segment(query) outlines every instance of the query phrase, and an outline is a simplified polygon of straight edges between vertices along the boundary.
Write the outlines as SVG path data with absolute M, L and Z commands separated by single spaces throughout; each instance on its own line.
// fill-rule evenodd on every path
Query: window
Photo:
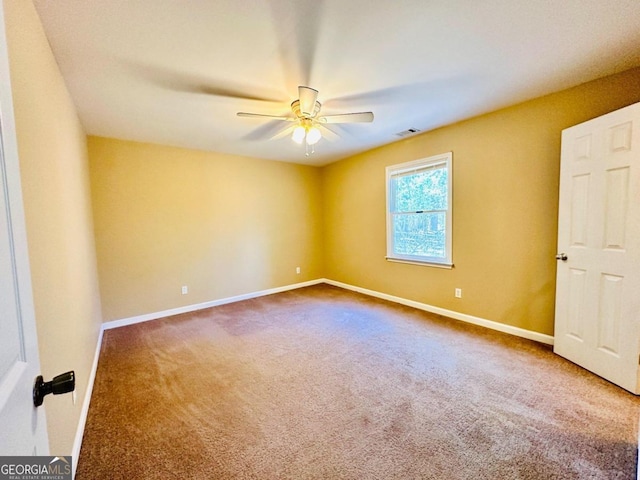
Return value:
M 387 260 L 426 264 L 448 268 L 452 268 L 452 174 L 451 170 L 452 152 L 434 156 L 386 168 L 387 192 Z

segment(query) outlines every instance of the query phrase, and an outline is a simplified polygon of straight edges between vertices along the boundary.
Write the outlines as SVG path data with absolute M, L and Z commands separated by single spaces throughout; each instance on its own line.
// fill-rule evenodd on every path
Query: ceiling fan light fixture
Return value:
M 319 129 L 315 127 L 311 127 L 307 132 L 306 136 L 306 140 L 307 144 L 312 145 L 316 144 L 321 138 L 321 133 Z
M 373 121 L 374 117 L 373 112 L 357 112 L 319 116 L 322 105 L 317 99 L 319 91 L 307 86 L 298 86 L 298 98 L 291 103 L 291 111 L 293 115 L 271 115 L 258 113 L 242 112 L 236 114 L 241 117 L 251 117 L 286 121 L 295 123 L 272 138 L 282 138 L 292 132 L 291 139 L 297 144 L 305 146 L 305 155 L 314 154 L 314 145 L 322 139 L 322 133 L 320 129 L 324 124 L 345 123 L 368 123 Z M 335 138 L 337 135 L 327 128 L 326 134 Z
M 298 144 L 302 144 L 306 134 L 306 130 L 303 126 L 299 125 L 294 130 L 292 136 L 292 140 Z

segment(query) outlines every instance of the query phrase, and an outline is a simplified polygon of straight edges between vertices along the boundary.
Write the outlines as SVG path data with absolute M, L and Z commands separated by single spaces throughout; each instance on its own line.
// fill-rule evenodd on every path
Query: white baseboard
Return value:
M 638 429 L 637 448 L 636 446 L 637 452 L 637 458 L 640 459 L 640 419 L 639 421 Z M 636 470 L 636 480 L 640 480 L 640 461 L 637 461 Z
M 383 293 L 324 278 L 309 281 L 220 299 L 132 317 L 115 320 L 103 323 L 102 328 L 104 330 L 120 327 L 180 314 L 254 298 L 318 284 L 325 283 L 361 293 L 448 317 L 458 320 L 551 345 L 554 343 L 554 337 L 540 333 L 462 313 Z
M 477 317 L 410 300 L 363 288 L 324 278 L 322 282 L 332 285 L 361 293 L 426 311 L 488 328 L 553 346 L 554 341 L 554 337 L 549 335 L 544 334 Z
M 524 338 L 549 345 L 553 345 L 553 336 L 498 322 L 450 310 L 392 295 L 340 282 L 326 278 L 320 278 L 315 280 L 278 287 L 210 301 L 136 316 L 102 323 L 102 329 L 107 330 L 134 324 L 194 311 L 263 296 L 318 284 L 325 283 L 350 290 L 422 310 L 494 330 Z
M 185 313 L 226 304 L 250 299 L 295 289 L 318 284 L 325 282 L 323 278 L 310 281 L 244 294 L 196 304 L 189 305 L 172 309 L 121 319 L 110 321 L 103 323 L 103 329 L 105 330 L 134 324 Z
M 93 362 L 84 397 L 80 416 L 78 424 L 71 454 L 72 456 L 72 478 L 75 478 L 76 471 L 86 423 L 92 393 L 97 370 L 103 335 L 103 328 L 101 327 L 98 337 Z

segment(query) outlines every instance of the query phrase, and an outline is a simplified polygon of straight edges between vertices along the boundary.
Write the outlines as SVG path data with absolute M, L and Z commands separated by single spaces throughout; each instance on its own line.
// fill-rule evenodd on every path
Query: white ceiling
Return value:
M 55 56 L 88 134 L 315 165 L 322 165 L 354 153 L 399 140 L 397 133 L 412 127 L 425 131 L 640 65 L 640 0 L 76 0 L 34 0 Z M 324 115 L 373 110 L 374 123 L 330 125 L 340 138 L 334 141 L 320 140 L 313 155 L 306 158 L 303 147 L 286 138 L 268 140 L 289 124 L 277 121 L 237 117 L 235 112 L 244 111 L 276 115 L 290 114 L 290 103 L 297 98 L 298 84 L 317 88 Z

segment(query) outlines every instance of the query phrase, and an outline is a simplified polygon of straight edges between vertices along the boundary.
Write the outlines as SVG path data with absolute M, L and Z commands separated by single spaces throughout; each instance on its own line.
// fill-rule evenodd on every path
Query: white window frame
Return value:
M 404 163 L 386 167 L 386 217 L 387 239 L 387 252 L 386 259 L 390 261 L 430 266 L 442 268 L 453 268 L 452 251 L 453 198 L 452 152 L 440 154 Z M 445 213 L 446 220 L 445 225 L 445 258 L 417 255 L 407 255 L 394 253 L 393 218 L 393 203 L 391 182 L 392 178 L 396 176 L 439 167 L 443 164 L 447 170 L 447 210 L 437 210 Z

